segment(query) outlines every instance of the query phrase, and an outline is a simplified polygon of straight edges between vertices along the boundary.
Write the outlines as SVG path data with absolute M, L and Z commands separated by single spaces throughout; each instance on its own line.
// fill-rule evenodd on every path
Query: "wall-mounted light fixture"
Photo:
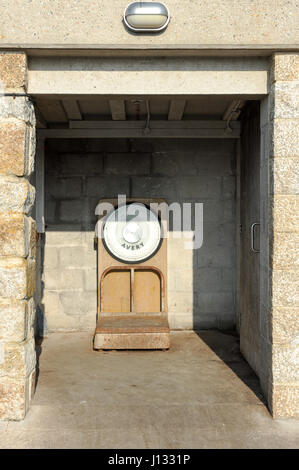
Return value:
M 135 32 L 158 32 L 166 28 L 170 20 L 170 15 L 167 7 L 163 3 L 157 2 L 140 2 L 134 2 L 128 5 L 125 10 L 124 15 L 124 22 L 127 27 L 131 30 Z

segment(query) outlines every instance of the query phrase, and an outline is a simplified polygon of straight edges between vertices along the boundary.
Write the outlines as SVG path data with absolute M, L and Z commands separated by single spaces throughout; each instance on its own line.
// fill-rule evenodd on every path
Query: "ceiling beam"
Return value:
M 62 102 L 65 112 L 69 120 L 82 120 L 82 117 L 81 112 L 78 103 L 75 99 L 63 99 Z
M 55 129 L 39 130 L 40 136 L 47 138 L 141 138 L 145 137 L 154 138 L 239 138 L 240 134 L 240 122 L 231 121 L 229 130 L 225 121 L 168 121 L 151 121 L 149 132 L 145 131 L 145 121 L 70 121 L 70 129 Z
M 125 101 L 123 100 L 109 100 L 109 104 L 111 112 L 112 120 L 117 121 L 122 121 L 126 120 Z
M 182 129 L 186 130 L 191 129 L 226 129 L 226 122 L 219 120 L 192 120 L 178 121 L 156 120 L 152 120 L 150 123 L 150 129 Z M 145 127 L 145 120 L 130 120 L 123 122 L 116 122 L 101 120 L 98 121 L 94 120 L 89 121 L 85 120 L 86 121 L 70 121 L 68 126 L 72 129 L 141 129 Z M 236 129 L 240 129 L 240 122 L 231 122 L 231 126 Z
M 183 116 L 186 103 L 186 100 L 171 100 L 169 109 L 168 118 L 169 121 L 177 121 L 181 120 Z

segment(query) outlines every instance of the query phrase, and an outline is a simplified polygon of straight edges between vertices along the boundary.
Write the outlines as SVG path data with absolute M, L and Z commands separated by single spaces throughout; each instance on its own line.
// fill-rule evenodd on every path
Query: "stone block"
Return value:
M 272 275 L 272 303 L 273 307 L 288 307 L 288 306 L 292 307 L 296 305 L 298 306 L 299 300 L 298 272 L 293 270 L 273 270 Z
M 9 121 L 0 121 L 0 174 L 22 176 L 28 173 L 28 143 L 29 133 L 25 122 L 17 120 Z
M 109 138 L 105 139 L 99 138 L 101 139 L 87 139 L 86 146 L 87 152 L 114 152 L 118 153 L 123 152 L 128 152 L 130 149 L 130 144 L 129 139 L 113 139 Z
M 18 379 L 14 378 L 2 377 L 0 379 L 0 419 L 3 420 L 17 420 L 15 421 L 23 420 L 28 410 L 31 399 L 33 397 L 35 386 L 35 370 L 27 377 Z
M 81 231 L 81 225 L 76 226 L 72 225 L 65 224 L 55 225 L 51 224 L 51 228 L 47 231 L 46 236 L 46 245 L 50 247 L 51 246 L 58 246 L 56 247 L 65 246 L 70 246 L 74 245 L 77 246 L 83 243 L 83 239 L 85 234 Z
M 288 232 L 280 233 L 282 232 L 275 232 L 272 242 L 272 262 L 274 269 L 294 269 L 299 268 L 299 232 L 292 233 Z
M 4 86 L 4 91 L 8 92 L 11 91 L 25 91 L 27 84 L 27 60 L 25 52 L 6 52 L 0 52 L 0 79 Z
M 271 403 L 272 413 L 274 418 L 299 418 L 299 389 L 298 384 L 291 384 L 276 384 L 272 385 L 271 390 Z
M 19 178 L 15 176 L 0 176 L 0 212 L 19 212 L 28 213 L 31 209 L 33 205 L 35 196 L 35 190 L 33 186 L 24 178 Z
M 131 138 L 133 139 L 114 139 L 114 147 L 117 145 L 116 142 L 119 141 L 122 143 L 123 148 L 118 147 L 120 148 L 117 150 L 115 149 L 111 150 L 107 149 L 108 152 L 127 152 L 129 151 L 133 153 L 137 152 L 141 153 L 146 152 L 146 153 L 150 153 L 153 151 L 154 147 L 154 139 L 150 139 L 142 138 L 135 139 Z M 127 147 L 125 147 L 124 143 L 127 143 Z
M 233 294 L 230 292 L 221 293 L 217 292 L 209 292 L 207 293 L 203 292 L 199 294 L 199 312 L 202 313 L 207 314 L 211 313 L 218 314 L 220 313 L 225 316 L 233 313 L 235 309 Z
M 209 314 L 204 314 L 200 312 L 196 311 L 194 317 L 193 324 L 193 328 L 199 330 L 204 329 L 202 330 L 211 329 L 218 329 L 219 327 L 217 317 L 216 315 L 211 313 Z
M 206 250 L 204 245 L 205 241 L 204 239 L 203 245 L 196 253 L 197 261 L 199 268 L 206 267 L 215 267 L 230 268 L 234 267 L 235 263 L 235 251 L 233 247 L 220 246 L 216 246 L 211 250 Z
M 70 176 L 75 177 L 102 174 L 103 172 L 103 153 L 86 153 L 89 151 L 83 149 L 88 146 L 88 139 L 74 139 L 73 144 L 70 139 L 64 146 L 63 140 L 62 138 L 61 145 L 53 151 L 52 149 L 51 141 L 47 146 L 47 150 L 50 155 L 50 157 L 46 163 L 46 173 L 58 176 Z M 73 153 L 70 152 L 73 146 Z M 80 154 L 80 147 L 82 151 Z
M 168 316 L 169 324 L 171 329 L 176 330 L 192 330 L 194 326 L 193 323 L 193 317 L 192 313 L 186 314 L 173 311 L 170 310 Z
M 94 330 L 96 326 L 97 320 L 95 311 L 91 311 L 88 315 L 85 315 L 81 317 L 72 317 L 77 319 L 77 330 L 83 331 Z M 70 318 L 69 315 L 68 318 Z
M 25 216 L 22 214 L 15 214 L 13 213 L 9 214 L 1 214 L 0 235 L 0 256 L 10 256 L 25 257 L 28 255 L 29 247 L 29 235 L 27 227 L 27 222 Z
M 47 332 L 64 331 L 82 331 L 85 329 L 89 329 L 90 327 L 85 328 L 80 316 L 73 315 L 66 315 L 63 311 L 61 307 L 59 311 L 50 311 L 47 307 L 46 312 Z M 94 321 L 91 328 L 94 328 L 96 323 L 95 316 Z M 89 317 L 85 316 L 83 317 L 87 319 Z
M 84 272 L 84 287 L 86 291 L 91 291 L 96 292 L 97 290 L 97 273 L 96 269 L 85 269 Z
M 58 248 L 46 245 L 44 249 L 44 268 L 45 270 L 54 269 L 58 267 Z
M 215 222 L 208 222 L 204 220 L 203 223 L 203 243 L 201 248 L 207 252 L 213 250 L 216 246 L 230 248 L 235 246 L 235 224 L 226 222 L 225 223 Z
M 299 53 L 274 53 L 271 59 L 271 73 L 270 78 L 272 83 L 276 81 L 288 81 L 299 80 Z
M 48 269 L 46 268 L 44 272 L 43 279 L 44 280 L 46 289 L 51 290 L 73 290 L 82 289 L 84 285 L 84 271 L 79 268 L 72 268 L 63 270 L 59 269 Z
M 31 298 L 29 297 L 33 297 L 35 291 L 36 283 L 36 263 L 35 259 L 27 258 L 26 267 L 27 287 L 26 293 L 26 297 Z
M 194 156 L 197 170 L 197 174 L 201 175 L 205 174 L 211 176 L 218 177 L 216 176 L 233 175 L 235 172 L 235 149 L 233 148 L 228 150 L 225 142 L 222 148 L 216 147 L 216 152 L 215 149 L 203 155 L 202 156 L 201 152 L 196 151 Z
M 226 222 L 233 222 L 235 214 L 235 202 L 231 199 L 222 200 L 216 199 L 207 199 L 201 198 L 200 201 L 203 205 L 203 219 L 204 227 L 206 223 L 215 222 L 219 224 Z M 193 202 L 199 202 L 198 200 Z
M 88 231 L 86 230 L 82 235 L 83 243 L 87 246 L 88 250 L 93 251 L 93 250 L 95 247 L 94 246 L 95 230 L 93 229 Z
M 228 155 L 233 155 L 235 143 L 233 139 L 217 139 L 217 145 L 215 145 L 215 139 L 211 138 L 204 139 L 174 138 L 169 139 L 152 139 L 150 143 L 152 150 L 147 150 L 154 152 L 177 152 L 185 154 L 196 154 L 197 158 L 201 157 L 220 158 L 219 153 L 221 156 Z M 141 151 L 143 143 L 143 139 L 134 140 L 134 145 L 138 146 L 139 151 Z
M 36 318 L 36 304 L 34 298 L 29 298 L 31 299 L 27 300 L 27 305 L 28 323 L 28 330 L 33 327 L 34 327 Z
M 81 165 L 77 170 L 75 173 L 81 174 L 85 176 L 86 175 L 92 175 L 101 174 L 103 173 L 103 169 L 104 153 L 99 153 L 103 151 L 100 149 L 96 149 L 93 153 L 89 153 L 89 148 L 90 144 L 89 140 L 94 140 L 92 139 L 87 139 L 87 149 L 88 151 L 84 156 L 83 162 L 81 159 Z M 75 162 L 72 163 L 75 164 Z
M 193 271 L 192 269 L 176 269 L 175 284 L 175 291 L 180 292 L 190 292 L 192 293 L 194 288 Z
M 294 195 L 299 194 L 299 158 L 275 158 L 270 160 L 270 170 L 272 175 L 271 182 L 271 190 L 272 194 L 280 195 Z
M 196 162 L 196 158 L 193 152 L 186 153 L 183 159 L 180 152 L 172 151 L 166 151 L 158 151 L 153 153 L 152 158 L 152 175 L 157 176 L 164 176 L 168 177 L 177 176 L 185 176 L 189 175 L 194 176 L 197 172 Z
M 168 305 L 169 311 L 174 312 L 188 316 L 192 315 L 193 311 L 196 307 L 193 296 L 190 292 L 169 292 Z
M 213 144 L 204 154 L 201 149 L 199 152 L 197 146 L 197 141 L 195 141 L 193 151 L 184 152 L 184 156 L 182 159 L 182 152 L 176 150 L 166 151 L 168 150 L 154 152 L 152 158 L 152 174 L 159 176 L 190 176 L 206 174 L 210 176 L 218 176 L 226 174 L 231 174 L 232 170 L 232 162 L 233 152 L 232 154 L 224 152 L 223 156 L 218 150 L 218 154 L 213 148 Z
M 193 271 L 194 254 L 193 250 L 186 249 L 184 244 L 185 240 L 183 237 L 178 239 L 173 238 L 172 234 L 170 234 L 170 238 L 168 239 L 167 250 L 168 268 L 171 269 L 176 268 L 185 269 L 189 269 Z
M 52 332 L 50 331 L 65 330 L 70 331 L 79 329 L 79 317 L 65 314 L 59 296 L 59 292 L 45 289 L 43 296 L 42 302 L 45 306 L 44 313 L 47 326 L 47 331 Z
M 272 202 L 273 211 L 272 215 L 273 219 L 273 230 L 276 232 L 295 232 L 298 230 L 299 210 L 298 197 L 293 195 L 285 196 L 279 195 L 273 197 Z
M 105 160 L 105 165 L 104 170 L 106 175 L 124 175 L 128 176 L 139 175 L 137 176 L 147 175 L 150 173 L 151 161 L 151 155 L 147 153 L 113 153 L 111 154 L 107 153 Z
M 5 343 L 4 348 L 4 361 L 1 365 L 0 372 L 0 377 L 7 377 L 19 379 L 22 379 L 29 376 L 35 368 L 36 361 L 35 344 L 34 338 L 31 338 L 21 343 Z
M 144 198 L 149 197 L 149 198 L 153 197 L 162 198 L 166 199 L 166 202 L 170 203 L 175 200 L 176 202 L 180 200 L 180 196 L 178 192 L 178 183 L 176 179 L 172 179 L 164 177 L 138 177 L 133 179 L 132 180 L 132 189 L 131 196 L 137 198 L 142 197 Z
M 27 217 L 22 214 L 6 213 L 1 213 L 0 238 L 0 256 L 7 256 L 26 257 L 28 254 L 30 258 L 35 258 L 36 252 L 36 223 L 31 217 Z
M 19 301 L 14 299 L 0 299 L 0 341 L 11 342 L 21 342 L 25 340 L 27 336 L 28 324 L 28 315 L 30 310 L 28 307 L 27 301 L 23 300 Z
M 60 248 L 60 269 L 73 268 L 83 268 L 83 267 L 91 269 L 96 269 L 96 252 L 92 250 L 92 251 L 83 246 L 72 246 L 68 247 Z
M 299 157 L 299 135 L 298 131 L 299 125 L 299 119 L 274 119 L 271 124 L 270 131 L 270 156 L 275 157 L 283 157 L 288 158 Z
M 99 177 L 91 177 L 87 178 L 86 187 L 86 194 L 90 197 L 97 197 L 98 199 L 105 198 L 112 198 L 116 197 L 120 194 L 125 194 L 129 198 L 129 192 L 130 188 L 129 183 L 129 178 L 120 176 L 107 176 Z
M 270 119 L 292 118 L 299 119 L 299 81 L 281 82 L 276 82 L 272 87 L 270 93 Z
M 82 199 L 73 199 L 71 200 L 62 200 L 60 203 L 60 220 L 63 222 L 72 222 L 77 223 L 81 220 L 84 215 L 85 206 L 84 205 L 84 200 Z
M 277 344 L 273 345 L 272 352 L 273 382 L 276 383 L 292 383 L 299 382 L 299 370 L 298 366 L 299 360 L 299 349 L 298 342 L 299 334 L 292 343 Z
M 174 268 L 168 270 L 167 284 L 168 292 L 175 291 L 176 289 L 176 278 L 178 274 L 177 275 L 178 270 Z
M 62 290 L 72 290 L 83 289 L 84 285 L 84 278 L 85 270 L 79 269 L 74 268 L 74 269 L 73 270 L 72 268 L 61 271 L 61 283 L 59 287 Z
M 29 242 L 29 247 L 28 254 L 29 258 L 35 259 L 36 257 L 36 250 L 37 238 L 36 225 L 36 221 L 30 217 L 26 217 L 25 219 L 25 223 L 27 232 L 28 233 L 27 238 Z
M 46 174 L 45 189 L 46 187 L 46 198 L 63 199 L 74 198 L 80 199 L 82 192 L 82 179 L 79 177 L 63 177 L 57 176 L 50 174 Z
M 48 148 L 51 153 L 76 154 L 80 153 L 84 154 L 88 153 L 117 152 L 127 152 L 130 150 L 130 146 L 129 139 L 106 139 L 100 138 L 98 139 L 50 139 L 48 143 Z
M 285 344 L 296 343 L 297 338 L 299 333 L 299 320 L 298 309 L 295 307 L 275 307 L 272 311 L 271 317 L 272 333 L 272 340 L 273 344 Z
M 96 314 L 97 308 L 96 299 L 96 295 L 91 295 L 90 292 L 81 291 L 77 291 L 69 292 L 67 291 L 61 292 L 60 297 L 61 304 L 63 308 L 63 312 L 67 315 L 76 316 L 80 316 L 87 315 L 93 312 Z
M 221 290 L 226 290 L 222 288 L 222 277 L 221 268 L 207 267 L 203 267 L 198 269 L 194 275 L 197 279 L 194 279 L 195 286 L 195 290 L 199 292 L 217 292 Z
M 35 262 L 32 260 L 26 260 L 22 258 L 5 257 L 0 259 L 0 296 L 4 298 L 9 298 L 22 299 L 32 296 L 35 288 L 35 277 L 36 273 L 35 268 Z
M 17 96 L 19 97 L 0 95 L 0 118 L 3 119 L 15 120 L 16 119 L 24 122 L 30 126 L 28 127 L 34 128 L 36 121 L 35 116 L 34 105 L 27 96 Z
M 196 198 L 200 203 L 202 198 L 208 198 L 212 199 L 215 198 L 220 197 L 221 191 L 221 178 L 208 175 L 201 175 L 199 176 L 193 176 L 179 177 L 176 182 L 178 194 L 180 199 L 191 198 Z

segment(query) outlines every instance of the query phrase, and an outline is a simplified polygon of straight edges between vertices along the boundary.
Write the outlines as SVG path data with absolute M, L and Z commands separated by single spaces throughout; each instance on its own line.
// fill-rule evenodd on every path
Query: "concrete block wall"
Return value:
M 170 326 L 175 329 L 212 328 L 229 329 L 235 326 L 235 143 L 232 139 L 215 140 L 171 139 L 115 139 L 69 140 L 53 139 L 46 141 L 46 199 L 45 216 L 47 226 L 41 264 L 43 289 L 39 309 L 45 314 L 45 330 L 53 331 L 61 329 L 72 330 L 88 329 L 95 326 L 97 303 L 96 254 L 94 249 L 95 207 L 100 198 L 124 194 L 128 197 L 164 197 L 168 203 L 202 202 L 204 210 L 204 245 L 198 250 L 184 250 L 185 239 L 174 238 L 170 226 L 170 237 L 168 241 L 168 298 Z

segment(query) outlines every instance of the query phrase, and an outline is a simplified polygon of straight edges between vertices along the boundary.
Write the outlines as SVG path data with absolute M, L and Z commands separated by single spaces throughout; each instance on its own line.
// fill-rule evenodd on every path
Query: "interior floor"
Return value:
M 35 396 L 25 421 L 0 423 L 0 448 L 266 448 L 295 448 L 299 439 L 299 421 L 289 420 L 272 420 L 261 394 L 258 379 L 240 354 L 237 334 L 233 332 L 201 331 L 171 332 L 171 348 L 167 351 L 92 351 L 92 331 L 86 332 L 60 333 L 51 334 L 38 346 L 39 372 Z

